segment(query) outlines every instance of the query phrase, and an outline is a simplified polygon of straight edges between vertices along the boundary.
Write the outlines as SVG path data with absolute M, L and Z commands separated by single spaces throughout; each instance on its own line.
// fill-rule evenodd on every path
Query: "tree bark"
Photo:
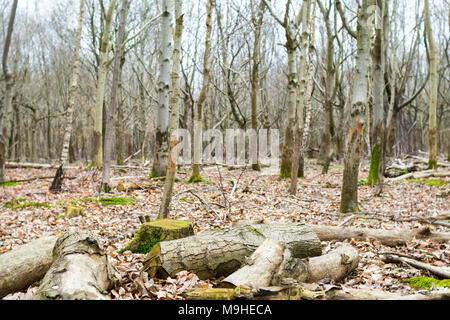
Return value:
M 108 257 L 98 241 L 90 232 L 82 231 L 68 232 L 59 237 L 53 250 L 53 263 L 41 283 L 38 290 L 33 298 L 37 300 L 109 300 L 108 290 L 114 288 L 120 281 L 120 276 L 113 266 L 109 264 Z
M 304 259 L 292 258 L 290 251 L 286 249 L 284 245 L 272 239 L 266 239 L 256 251 L 246 261 L 244 266 L 226 278 L 220 283 L 219 287 L 226 287 L 249 286 L 253 288 L 267 287 L 273 285 L 279 285 L 284 278 L 294 279 L 300 282 L 309 283 L 316 282 L 328 278 L 334 281 L 339 281 L 346 277 L 349 273 L 357 267 L 359 260 L 358 251 L 351 246 L 345 245 L 325 255 Z
M 175 0 L 175 6 L 174 10 L 176 22 L 176 26 L 174 36 L 173 67 L 172 70 L 172 87 L 173 89 L 171 101 L 171 114 L 169 126 L 170 141 L 169 148 L 169 156 L 164 189 L 158 216 L 158 219 L 166 219 L 169 215 L 169 208 L 172 196 L 175 180 L 177 159 L 178 155 L 178 150 L 177 146 L 178 142 L 177 130 L 179 125 L 180 91 L 180 63 L 181 45 L 183 25 L 182 0 Z
M 12 293 L 17 292 L 29 286 L 42 278 L 51 266 L 52 262 L 52 251 L 57 239 L 56 235 L 37 239 L 23 245 L 13 248 L 12 250 L 0 255 L 0 298 Z
M 302 258 L 320 255 L 321 251 L 320 241 L 311 229 L 301 224 L 257 224 L 227 229 L 217 231 L 208 231 L 195 236 L 177 240 L 158 243 L 147 256 L 144 262 L 144 269 L 152 276 L 162 277 L 173 276 L 181 270 L 193 270 L 199 278 L 204 279 L 229 275 L 235 271 L 244 263 L 245 257 L 250 255 L 268 238 L 280 241 L 291 250 L 293 257 Z

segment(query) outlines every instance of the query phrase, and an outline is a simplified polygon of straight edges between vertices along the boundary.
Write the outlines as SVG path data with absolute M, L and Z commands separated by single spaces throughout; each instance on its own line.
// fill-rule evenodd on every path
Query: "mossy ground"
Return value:
M 414 277 L 403 281 L 404 283 L 408 283 L 411 287 L 418 289 L 425 289 L 430 290 L 430 289 L 434 283 L 434 287 L 441 287 L 450 288 L 450 279 L 440 280 L 428 277 Z
M 43 207 L 47 208 L 51 208 L 53 207 L 46 203 L 41 203 L 29 202 L 25 199 L 21 198 L 22 199 L 14 199 L 10 201 L 5 203 L 4 206 L 5 207 L 11 208 L 12 210 L 25 209 L 23 208 L 33 207 L 38 208 Z
M 427 186 L 434 187 L 440 187 L 448 185 L 450 185 L 450 181 L 448 181 L 440 179 L 428 179 L 424 180 L 420 179 L 411 179 L 407 180 L 400 180 L 399 182 L 417 183 L 424 184 Z
M 1 182 L 0 187 L 12 187 L 21 185 L 20 183 L 16 182 L 4 182 L 6 183 L 2 183 Z
M 77 203 L 81 202 L 85 204 L 89 202 L 100 202 L 101 206 L 116 205 L 129 205 L 133 204 L 136 200 L 134 199 L 122 197 L 104 198 L 100 198 L 99 200 L 96 198 L 89 197 L 87 198 L 70 200 L 68 203 L 76 205 Z

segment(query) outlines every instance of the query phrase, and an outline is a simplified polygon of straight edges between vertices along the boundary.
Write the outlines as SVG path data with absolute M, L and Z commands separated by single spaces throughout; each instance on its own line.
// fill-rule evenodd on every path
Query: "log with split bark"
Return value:
M 17 292 L 29 286 L 42 278 L 51 266 L 52 262 L 52 251 L 57 239 L 56 235 L 37 239 L 26 244 L 16 247 L 9 251 L 0 255 L 0 298 L 12 293 Z
M 244 266 L 224 279 L 219 285 L 219 287 L 228 287 L 249 286 L 253 288 L 267 287 L 273 285 L 278 285 L 282 283 L 283 279 L 293 279 L 297 281 L 309 283 L 319 281 L 326 278 L 336 281 L 339 281 L 343 279 L 358 266 L 359 258 L 357 250 L 348 245 L 344 245 L 325 255 L 302 259 L 293 257 L 290 251 L 281 243 L 272 239 L 266 239 L 250 257 L 245 260 Z
M 241 267 L 245 260 L 249 256 L 263 243 L 266 238 L 271 238 L 282 243 L 291 251 L 293 257 L 298 258 L 312 257 L 321 255 L 321 243 L 317 236 L 309 227 L 302 224 L 274 224 L 258 224 L 220 230 L 215 230 L 203 232 L 198 235 L 171 241 L 163 241 L 154 246 L 145 259 L 144 264 L 144 270 L 148 272 L 151 277 L 156 276 L 161 278 L 172 277 L 182 270 L 191 270 L 201 279 L 206 279 L 229 275 Z
M 53 263 L 43 279 L 39 288 L 34 297 L 37 300 L 106 300 L 111 299 L 107 292 L 112 289 L 120 283 L 120 275 L 109 262 L 106 254 L 99 242 L 91 232 L 83 230 L 63 233 L 58 239 L 53 250 Z

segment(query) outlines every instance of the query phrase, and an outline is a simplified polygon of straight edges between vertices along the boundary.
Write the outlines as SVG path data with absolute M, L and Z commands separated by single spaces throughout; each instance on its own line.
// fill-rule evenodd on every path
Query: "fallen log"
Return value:
M 114 288 L 120 281 L 120 276 L 114 268 L 108 261 L 107 255 L 96 238 L 90 233 L 84 230 L 67 232 L 58 238 L 53 250 L 53 263 L 43 279 L 40 286 L 33 299 L 38 300 L 109 300 L 108 290 Z
M 397 181 L 404 180 L 412 178 L 416 179 L 420 179 L 432 177 L 449 177 L 450 175 L 450 171 L 446 170 L 446 171 L 426 170 L 424 171 L 420 171 L 404 174 L 390 180 L 393 181 Z
M 408 265 L 415 268 L 425 270 L 430 272 L 438 276 L 446 279 L 450 279 L 450 268 L 442 268 L 430 265 L 410 258 L 398 256 L 393 254 L 388 254 L 383 257 L 383 261 L 387 263 L 393 263 L 391 262 L 398 263 Z
M 26 244 L 16 247 L 9 251 L 0 255 L 0 298 L 12 293 L 17 292 L 29 286 L 42 278 L 51 266 L 52 262 L 52 251 L 57 239 L 56 235 L 37 239 Z
M 375 289 L 353 289 L 349 288 L 343 289 L 332 289 L 327 291 L 319 290 L 312 290 L 306 289 L 302 283 L 292 286 L 277 286 L 263 287 L 256 289 L 246 286 L 239 286 L 235 288 L 196 288 L 185 291 L 182 295 L 186 300 L 281 300 L 450 300 L 450 290 L 441 292 L 428 292 L 425 294 L 403 295 Z
M 392 246 L 404 245 L 409 241 L 416 239 L 429 240 L 439 243 L 450 243 L 450 233 L 432 232 L 428 226 L 423 228 L 411 231 L 402 229 L 390 230 L 344 227 L 317 225 L 306 224 L 319 237 L 320 241 L 330 241 L 335 240 L 339 241 L 355 239 L 364 240 L 368 239 L 380 241 L 383 245 Z M 235 224 L 241 226 L 244 226 L 263 222 L 241 220 Z
M 234 287 L 246 285 L 253 288 L 266 287 L 272 285 L 279 285 L 283 279 L 287 278 L 302 282 L 309 283 L 316 282 L 323 279 L 328 278 L 335 281 L 340 281 L 358 266 L 359 258 L 357 250 L 347 244 L 325 255 L 304 259 L 292 258 L 290 251 L 284 247 L 281 243 L 272 239 L 266 239 L 256 251 L 245 262 L 244 266 L 223 280 L 218 287 Z
M 340 227 L 316 225 L 308 225 L 317 235 L 321 241 L 330 241 L 335 240 L 340 241 L 354 239 L 366 240 L 366 239 L 379 241 L 383 244 L 389 246 L 405 245 L 409 241 L 416 239 L 424 239 L 431 240 L 438 243 L 446 243 L 450 242 L 450 233 L 444 233 L 432 232 L 428 226 L 414 231 L 398 229 L 399 230 L 386 230 L 362 228 Z
M 192 270 L 201 279 L 208 279 L 223 276 L 227 276 L 241 267 L 246 257 L 250 256 L 267 238 L 271 238 L 284 244 L 291 252 L 294 258 L 303 258 L 321 255 L 321 243 L 315 233 L 306 225 L 297 223 L 289 224 L 274 224 L 257 224 L 219 230 L 206 231 L 194 236 L 176 240 L 161 242 L 154 246 L 144 260 L 144 269 L 150 276 L 164 278 L 175 276 L 179 272 L 185 270 Z
M 57 169 L 59 166 L 59 164 L 51 164 L 31 163 L 20 163 L 10 162 L 6 162 L 5 167 L 8 168 L 23 168 L 42 169 Z M 79 167 L 75 166 L 64 166 L 65 169 L 80 169 Z
M 427 166 L 429 161 L 428 159 L 422 158 L 418 156 L 411 155 L 407 155 L 406 158 L 410 158 L 422 163 L 427 164 Z M 437 165 L 439 166 L 446 167 L 450 167 L 450 163 L 442 161 L 437 161 Z

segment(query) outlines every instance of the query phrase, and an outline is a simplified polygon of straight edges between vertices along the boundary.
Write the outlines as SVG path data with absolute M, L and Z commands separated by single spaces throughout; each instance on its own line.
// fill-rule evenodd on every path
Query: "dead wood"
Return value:
M 120 281 L 120 276 L 114 268 L 109 262 L 106 254 L 99 242 L 94 235 L 89 232 L 84 230 L 67 232 L 60 236 L 56 242 L 53 251 L 53 262 L 34 297 L 37 300 L 106 300 L 110 299 L 108 291 L 116 286 Z
M 384 262 L 389 263 L 399 263 L 403 264 L 419 269 L 425 270 L 430 272 L 438 276 L 446 279 L 450 279 L 450 268 L 444 268 L 433 266 L 429 264 L 424 263 L 411 258 L 396 255 L 392 254 L 386 254 L 383 259 Z
M 144 270 L 148 272 L 151 277 L 156 276 L 162 278 L 169 276 L 173 277 L 179 272 L 185 270 L 192 270 L 201 279 L 206 279 L 223 276 L 227 276 L 239 269 L 244 262 L 246 257 L 250 256 L 268 237 L 281 242 L 292 252 L 292 257 L 301 258 L 317 256 L 321 254 L 321 243 L 313 231 L 308 227 L 302 224 L 274 224 L 258 224 L 203 232 L 198 235 L 176 240 L 160 242 L 154 246 L 144 261 Z
M 272 285 L 278 285 L 286 278 L 293 279 L 297 281 L 309 283 L 318 281 L 327 278 L 336 281 L 340 281 L 358 266 L 359 258 L 357 250 L 347 244 L 325 255 L 305 259 L 293 258 L 290 251 L 283 245 L 277 241 L 270 239 L 266 239 L 261 245 L 245 262 L 244 266 L 226 278 L 221 282 L 220 287 L 235 287 L 245 285 L 249 286 L 253 288 L 266 287 Z
M 50 267 L 52 263 L 52 251 L 57 239 L 56 235 L 37 239 L 30 242 L 24 245 L 18 246 L 7 252 L 0 255 L 0 299 L 8 294 L 17 292 L 29 286 L 43 277 Z

